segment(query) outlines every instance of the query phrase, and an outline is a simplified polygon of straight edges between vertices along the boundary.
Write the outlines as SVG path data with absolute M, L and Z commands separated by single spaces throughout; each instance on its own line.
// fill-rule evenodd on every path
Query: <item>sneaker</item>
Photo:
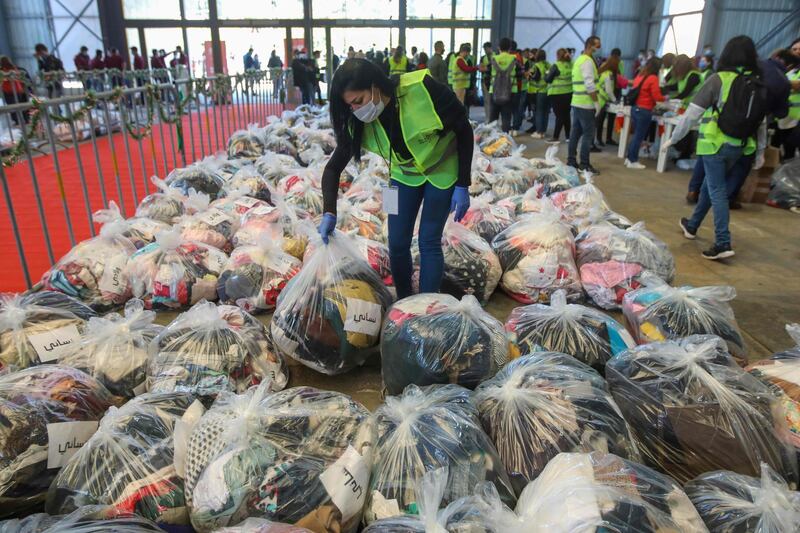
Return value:
M 600 175 L 600 172 L 589 164 L 585 164 L 587 165 L 579 165 L 578 170 L 582 172 L 587 170 L 590 174 L 595 175 Z
M 734 256 L 736 252 L 734 252 L 729 244 L 723 246 L 714 244 L 711 248 L 702 252 L 702 257 L 706 259 L 712 260 L 716 260 L 728 258 Z
M 637 170 L 641 170 L 646 169 L 646 166 L 638 162 L 631 162 L 626 160 L 627 164 L 626 163 L 627 168 Z
M 688 222 L 690 221 L 684 217 L 679 220 L 679 225 L 682 231 L 685 238 L 693 241 L 696 237 L 696 230 L 693 231 L 689 229 Z

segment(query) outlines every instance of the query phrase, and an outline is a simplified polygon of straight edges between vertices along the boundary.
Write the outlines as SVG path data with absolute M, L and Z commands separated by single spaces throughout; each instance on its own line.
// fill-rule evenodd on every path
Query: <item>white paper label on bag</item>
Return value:
M 267 265 L 282 275 L 286 275 L 292 268 L 295 264 L 289 256 L 284 254 L 276 254 L 268 256 L 267 261 Z
M 47 425 L 48 439 L 48 459 L 47 468 L 60 468 L 82 447 L 97 430 L 99 423 L 98 421 L 81 421 L 77 422 L 71 422 L 53 423 Z
M 98 285 L 100 291 L 112 293 L 117 295 L 121 295 L 125 293 L 127 284 L 124 275 L 124 269 L 127 263 L 128 257 L 123 254 L 117 254 L 108 259 L 104 267 L 103 273 Z
M 340 458 L 320 475 L 320 479 L 333 502 L 341 512 L 343 521 L 346 522 L 363 508 L 368 487 L 369 475 L 367 466 L 363 458 L 351 445 Z
M 247 209 L 251 209 L 261 201 L 257 199 L 252 197 L 244 196 L 239 198 L 235 201 L 235 205 Z
M 374 490 L 372 494 L 372 501 L 370 509 L 376 520 L 397 516 L 402 514 L 399 507 L 398 501 L 395 499 L 387 499 L 379 491 Z
M 214 227 L 224 222 L 227 222 L 231 220 L 226 213 L 219 209 L 214 208 L 209 210 L 201 216 L 200 220 L 210 226 Z
M 383 210 L 389 215 L 397 215 L 399 212 L 399 193 L 397 187 L 389 186 L 384 186 L 382 189 L 382 200 Z
M 381 305 L 356 298 L 347 298 L 346 309 L 346 320 L 344 326 L 344 331 L 361 333 L 374 336 L 378 334 L 380 330 L 382 318 L 381 313 Z
M 214 251 L 209 253 L 207 264 L 209 270 L 215 273 L 222 273 L 228 261 L 228 257 L 224 253 L 220 251 Z
M 27 339 L 36 351 L 41 363 L 45 363 L 57 360 L 71 350 L 73 344 L 77 344 L 80 340 L 80 334 L 75 324 L 70 325 L 44 332 L 27 335 Z
M 268 205 L 262 205 L 252 210 L 251 212 L 256 215 L 263 216 L 268 215 L 273 212 L 276 208 L 272 206 Z
M 144 234 L 149 235 L 154 235 L 158 231 L 165 228 L 164 226 L 153 220 L 145 218 L 140 218 L 142 219 L 137 219 L 132 223 L 132 227 L 138 231 Z

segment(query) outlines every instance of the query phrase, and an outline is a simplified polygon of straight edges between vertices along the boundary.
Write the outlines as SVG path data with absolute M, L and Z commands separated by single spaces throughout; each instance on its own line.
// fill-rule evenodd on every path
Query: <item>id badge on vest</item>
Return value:
M 399 192 L 397 186 L 382 186 L 382 205 L 384 212 L 388 215 L 399 215 Z

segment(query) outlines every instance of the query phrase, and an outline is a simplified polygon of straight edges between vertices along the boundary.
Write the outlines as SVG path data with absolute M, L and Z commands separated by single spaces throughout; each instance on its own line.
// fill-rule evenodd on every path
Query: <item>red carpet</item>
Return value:
M 104 207 L 101 184 L 105 187 L 107 199 L 116 201 L 128 216 L 133 215 L 137 203 L 154 189 L 148 178 L 154 174 L 163 179 L 172 168 L 183 166 L 173 125 L 172 140 L 166 123 L 163 128 L 154 126 L 152 135 L 139 142 L 128 136 L 131 164 L 129 169 L 122 132 L 97 139 L 99 169 L 91 140 L 83 141 L 76 150 L 72 147 L 57 152 L 69 220 L 71 220 L 76 242 L 92 237 L 79 169 L 83 168 L 91 213 Z M 50 266 L 44 232 L 39 216 L 29 162 L 24 158 L 14 166 L 4 169 L 31 279 L 33 285 Z M 227 140 L 233 130 L 247 127 L 248 116 L 243 107 L 227 105 L 200 111 L 182 119 L 187 164 L 218 151 L 226 148 Z M 33 161 L 55 261 L 71 249 L 65 213 L 56 175 L 53 154 L 34 156 Z M 6 197 L 0 205 L 0 247 L 2 251 L 2 275 L 0 279 L 0 293 L 26 290 L 25 278 L 15 243 Z M 264 123 L 266 116 L 282 113 L 282 105 L 250 105 L 250 122 Z M 121 194 L 117 187 L 114 168 L 119 168 Z M 112 156 L 110 142 L 114 143 L 116 159 Z M 171 150 L 174 142 L 176 154 Z

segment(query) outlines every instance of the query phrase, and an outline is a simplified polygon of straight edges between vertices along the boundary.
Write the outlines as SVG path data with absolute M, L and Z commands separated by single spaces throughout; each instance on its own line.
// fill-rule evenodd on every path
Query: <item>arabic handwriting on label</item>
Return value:
M 80 334 L 76 326 L 74 324 L 66 326 L 48 331 L 27 335 L 27 339 L 34 348 L 38 355 L 40 362 L 45 363 L 57 360 L 68 352 L 72 350 L 72 345 L 78 343 L 80 339 Z
M 329 467 L 320 475 L 320 479 L 334 504 L 339 508 L 345 521 L 360 511 L 363 507 L 365 496 L 364 488 L 369 480 L 369 473 L 366 463 L 361 455 L 352 446 L 348 446 L 347 450 L 334 464 Z
M 347 298 L 346 307 L 346 320 L 344 326 L 344 331 L 362 333 L 368 335 L 378 335 L 381 326 L 382 314 L 382 308 L 379 304 L 355 298 Z
M 66 422 L 47 424 L 48 440 L 48 461 L 47 468 L 59 468 L 66 464 L 68 460 L 80 450 L 97 430 L 99 423 L 96 421 L 82 421 L 78 422 Z
M 104 292 L 110 292 L 119 295 L 124 294 L 126 287 L 126 281 L 123 274 L 127 261 L 127 256 L 123 254 L 118 254 L 108 259 L 106 263 L 99 285 L 100 290 Z

